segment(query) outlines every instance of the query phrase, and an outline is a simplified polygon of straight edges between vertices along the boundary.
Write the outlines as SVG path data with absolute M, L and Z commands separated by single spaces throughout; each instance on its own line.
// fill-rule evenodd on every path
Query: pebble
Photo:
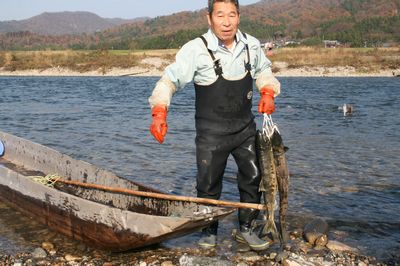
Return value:
M 244 257 L 245 258 L 257 256 L 258 254 L 256 252 L 252 251 L 249 251 L 244 253 L 243 252 L 242 257 Z
M 310 247 L 308 243 L 301 242 L 298 246 L 299 250 L 305 254 L 309 254 L 308 253 L 310 249 Z
M 242 243 L 238 243 L 237 246 L 236 250 L 238 251 L 236 252 L 247 252 L 251 250 L 251 247 L 250 249 L 249 245 Z
M 36 248 L 32 253 L 32 257 L 36 259 L 42 259 L 47 257 L 47 254 L 45 250 L 41 248 Z
M 302 236 L 303 232 L 300 230 L 294 230 L 290 232 L 290 238 L 293 240 L 297 238 L 300 238 Z
M 357 249 L 356 249 L 345 244 L 337 241 L 332 241 L 332 240 L 328 242 L 326 246 L 329 250 L 337 252 L 345 252 L 343 251 L 350 252 L 357 252 Z
M 262 257 L 257 255 L 253 256 L 248 256 L 244 258 L 247 262 L 253 262 L 253 263 L 262 259 Z
M 29 259 L 24 262 L 24 266 L 33 266 L 34 264 L 33 260 L 31 259 Z
M 282 252 L 280 253 L 275 257 L 275 261 L 278 262 L 279 262 L 283 261 L 289 257 L 289 254 L 286 252 Z
M 16 262 L 12 265 L 15 266 L 23 266 L 23 263 L 21 262 Z
M 173 262 L 171 261 L 165 261 L 161 263 L 161 266 L 174 266 Z
M 49 252 L 50 250 L 54 250 L 54 245 L 52 243 L 48 242 L 43 242 L 42 244 L 42 248 Z
M 272 261 L 273 260 L 276 258 L 277 254 L 278 253 L 273 252 L 271 253 L 270 253 L 269 257 Z
M 81 257 L 69 254 L 68 254 L 64 256 L 65 260 L 69 262 L 82 260 L 82 259 Z
M 192 266 L 193 264 L 193 259 L 187 256 L 187 254 L 182 255 L 179 259 L 179 265 L 182 266 Z
M 48 251 L 49 255 L 53 256 L 58 252 L 54 249 L 52 249 Z
M 282 264 L 284 266 L 304 266 L 302 265 L 297 262 L 293 260 L 285 259 Z

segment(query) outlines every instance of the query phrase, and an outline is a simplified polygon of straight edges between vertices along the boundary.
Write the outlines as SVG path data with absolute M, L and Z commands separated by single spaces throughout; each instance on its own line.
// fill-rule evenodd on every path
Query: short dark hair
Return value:
M 238 13 L 239 11 L 239 0 L 208 0 L 208 11 L 210 15 L 213 11 L 213 9 L 214 3 L 219 2 L 232 3 L 236 6 Z

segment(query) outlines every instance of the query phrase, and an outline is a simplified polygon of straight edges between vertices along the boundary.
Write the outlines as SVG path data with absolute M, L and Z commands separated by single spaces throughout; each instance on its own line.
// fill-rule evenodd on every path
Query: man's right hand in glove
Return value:
M 158 105 L 160 106 L 155 106 L 153 107 L 151 112 L 152 116 L 152 122 L 150 127 L 150 131 L 151 133 L 154 137 L 160 144 L 163 143 L 165 135 L 166 135 L 168 128 L 166 120 L 167 116 L 167 108 L 166 106 Z

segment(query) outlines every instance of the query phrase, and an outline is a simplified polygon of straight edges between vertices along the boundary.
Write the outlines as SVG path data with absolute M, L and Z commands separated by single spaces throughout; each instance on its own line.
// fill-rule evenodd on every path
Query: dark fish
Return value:
M 275 223 L 274 216 L 274 212 L 276 208 L 276 200 L 275 200 L 277 192 L 277 179 L 274 158 L 271 142 L 268 137 L 258 130 L 256 134 L 256 148 L 259 164 L 261 175 L 261 180 L 259 190 L 263 192 L 264 200 L 266 207 L 266 213 L 267 221 L 263 229 L 262 233 L 265 234 L 271 233 L 274 241 L 278 241 L 278 231 Z
M 280 239 L 282 245 L 286 243 L 288 238 L 286 227 L 286 215 L 288 207 L 288 200 L 289 178 L 289 173 L 285 155 L 285 152 L 289 149 L 283 145 L 282 138 L 278 130 L 274 130 L 271 140 L 272 147 L 275 164 L 279 195 L 279 215 L 280 235 Z

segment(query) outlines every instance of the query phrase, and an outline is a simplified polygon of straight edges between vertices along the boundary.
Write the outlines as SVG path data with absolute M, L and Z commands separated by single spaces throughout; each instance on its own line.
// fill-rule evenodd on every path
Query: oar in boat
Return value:
M 58 182 L 66 184 L 71 185 L 100 190 L 120 193 L 138 196 L 155 198 L 169 200 L 178 201 L 182 201 L 198 203 L 203 204 L 220 206 L 238 208 L 249 208 L 253 209 L 264 210 L 265 206 L 261 204 L 238 202 L 225 201 L 210 199 L 185 196 L 172 195 L 159 193 L 150 192 L 133 190 L 115 187 L 110 187 L 96 184 L 88 183 L 81 183 L 83 182 L 65 180 L 58 178 L 53 178 L 52 182 Z

